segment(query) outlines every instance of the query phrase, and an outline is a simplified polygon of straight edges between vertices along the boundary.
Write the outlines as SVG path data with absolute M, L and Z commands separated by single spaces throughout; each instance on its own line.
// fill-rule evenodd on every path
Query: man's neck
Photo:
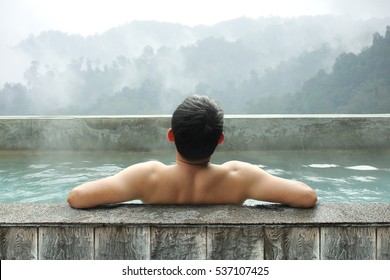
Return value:
M 176 163 L 181 166 L 190 166 L 205 167 L 209 165 L 210 163 L 210 158 L 203 159 L 199 160 L 189 160 L 185 159 L 178 153 L 176 153 Z

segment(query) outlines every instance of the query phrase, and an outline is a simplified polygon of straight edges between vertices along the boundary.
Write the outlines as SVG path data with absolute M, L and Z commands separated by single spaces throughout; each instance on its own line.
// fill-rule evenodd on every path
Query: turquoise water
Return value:
M 383 202 L 390 203 L 390 150 L 382 150 L 366 151 L 274 151 L 226 152 L 217 152 L 213 159 L 213 163 L 222 163 L 228 160 L 241 160 L 255 164 L 272 174 L 286 178 L 299 180 L 304 182 L 316 189 L 320 202 L 349 202 L 354 203 Z M 80 183 L 112 175 L 130 165 L 138 162 L 155 159 L 167 164 L 173 163 L 175 159 L 173 151 L 161 152 L 146 153 L 120 152 L 62 152 L 45 153 L 23 152 L 0 152 L 0 202 L 64 202 L 69 190 Z M 255 202 L 247 201 L 248 205 Z

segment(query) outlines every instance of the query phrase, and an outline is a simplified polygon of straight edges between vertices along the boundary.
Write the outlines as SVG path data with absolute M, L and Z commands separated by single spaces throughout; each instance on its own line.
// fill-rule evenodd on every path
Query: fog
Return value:
M 281 113 L 306 112 L 301 108 L 288 108 L 285 100 L 303 98 L 307 85 L 320 84 L 318 75 L 322 73 L 331 81 L 336 62 L 342 61 L 343 54 L 353 53 L 357 57 L 372 46 L 375 33 L 385 38 L 386 26 L 390 25 L 390 3 L 386 1 L 319 1 L 274 1 L 270 3 L 250 0 L 206 3 L 207 1 L 189 2 L 185 5 L 173 0 L 161 2 L 151 0 L 132 6 L 125 6 L 129 2 L 119 0 L 94 2 L 84 1 L 51 2 L 40 0 L 27 1 L 23 0 L 6 1 L 0 0 L 0 115 L 37 114 L 146 114 L 170 113 L 179 100 L 192 93 L 207 94 L 219 100 L 227 113 Z M 328 108 L 330 113 L 342 110 L 358 111 L 360 101 L 353 104 L 334 104 Z M 356 88 L 354 97 L 359 101 L 362 88 Z M 378 86 L 380 76 L 366 82 Z M 273 106 L 263 106 L 264 101 Z M 385 82 L 381 88 L 388 88 Z
M 390 13 L 390 2 L 387 0 L 341 0 L 343 1 L 335 0 L 330 0 L 328 1 L 320 1 L 323 2 L 327 2 L 327 5 L 329 5 L 329 10 L 333 13 L 339 15 L 348 16 L 356 18 L 366 19 L 371 18 L 377 18 L 388 17 Z

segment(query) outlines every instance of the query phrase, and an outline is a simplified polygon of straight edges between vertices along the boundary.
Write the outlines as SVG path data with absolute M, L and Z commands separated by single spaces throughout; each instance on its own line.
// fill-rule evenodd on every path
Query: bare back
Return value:
M 68 197 L 68 203 L 75 208 L 84 208 L 139 199 L 145 204 L 241 204 L 247 199 L 252 199 L 280 203 L 295 207 L 311 207 L 316 203 L 317 197 L 313 189 L 303 183 L 274 176 L 251 164 L 237 161 L 231 161 L 221 165 L 207 164 L 200 165 L 178 162 L 174 165 L 169 166 L 153 161 L 133 165 L 113 176 L 90 182 L 85 183 L 71 190 Z
M 166 166 L 158 163 L 152 163 L 155 165 L 150 184 L 146 184 L 142 191 L 140 198 L 144 203 L 151 204 L 242 204 L 246 198 L 243 189 L 240 185 L 241 180 L 233 162 L 230 162 L 222 165 L 217 165 L 211 164 L 204 166 L 182 166 L 178 164 L 170 166 Z

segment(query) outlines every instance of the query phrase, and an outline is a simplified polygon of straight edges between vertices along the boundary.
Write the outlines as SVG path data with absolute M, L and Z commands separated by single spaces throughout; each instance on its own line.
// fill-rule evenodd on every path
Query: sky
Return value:
M 7 42 L 14 43 L 26 37 L 30 34 L 37 34 L 45 30 L 58 30 L 70 33 L 76 33 L 87 35 L 103 32 L 113 27 L 135 20 L 153 20 L 180 23 L 191 26 L 203 24 L 210 25 L 222 21 L 243 16 L 254 18 L 265 16 L 277 16 L 288 17 L 304 15 L 341 14 L 364 18 L 375 16 L 382 17 L 390 15 L 390 1 L 386 0 L 274 0 L 195 0 L 71 0 L 0 0 L 0 36 L 7 39 Z
M 11 47 L 32 34 L 37 35 L 44 30 L 57 30 L 69 33 L 80 34 L 85 36 L 103 32 L 109 29 L 134 20 L 150 20 L 179 23 L 190 26 L 201 25 L 211 25 L 223 21 L 243 16 L 254 18 L 273 16 L 290 17 L 305 15 L 323 15 L 331 14 L 352 16 L 356 18 L 384 17 L 390 15 L 390 1 L 385 0 L 253 0 L 141 0 L 0 0 L 0 63 L 14 59 L 15 63 L 22 62 L 23 57 L 16 57 Z M 4 67 L 0 67 L 0 84 L 14 75 L 10 69 L 3 71 Z

